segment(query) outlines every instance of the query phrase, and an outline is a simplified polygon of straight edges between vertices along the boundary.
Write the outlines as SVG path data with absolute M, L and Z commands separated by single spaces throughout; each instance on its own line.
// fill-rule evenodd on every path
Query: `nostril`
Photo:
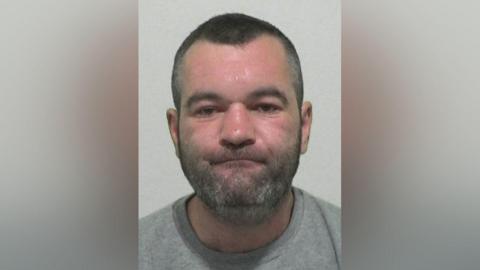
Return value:
M 232 104 L 229 108 L 225 113 L 222 120 L 221 133 L 221 144 L 230 148 L 240 148 L 246 145 L 253 144 L 255 140 L 255 129 L 254 124 L 251 119 L 248 111 L 243 104 Z
M 221 145 L 230 150 L 237 150 L 248 146 L 254 144 L 254 140 L 247 140 L 243 141 L 240 143 L 234 143 L 226 140 L 222 140 L 222 141 Z

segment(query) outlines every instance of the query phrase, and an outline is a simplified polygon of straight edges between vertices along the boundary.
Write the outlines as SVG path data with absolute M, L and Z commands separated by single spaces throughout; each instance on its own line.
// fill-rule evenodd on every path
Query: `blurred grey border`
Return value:
M 0 8 L 1 57 L 0 66 L 1 81 L 0 104 L 1 141 L 0 164 L 0 270 L 47 269 L 136 269 L 137 263 L 138 127 L 138 62 L 137 1 L 15 1 L 2 1 Z
M 479 77 L 480 49 L 480 3 L 473 1 L 410 1 L 358 1 L 344 0 L 342 4 L 342 149 L 343 247 L 344 269 L 389 269 L 480 269 L 480 115 L 480 81 Z

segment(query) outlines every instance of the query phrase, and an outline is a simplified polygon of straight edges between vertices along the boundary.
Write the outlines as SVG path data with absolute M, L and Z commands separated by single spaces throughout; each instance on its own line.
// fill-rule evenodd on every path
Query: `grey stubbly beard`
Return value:
M 210 163 L 204 160 L 192 149 L 186 149 L 179 141 L 179 153 L 182 169 L 199 199 L 205 204 L 211 213 L 221 221 L 228 224 L 246 226 L 252 226 L 264 223 L 276 212 L 281 204 L 287 197 L 292 185 L 292 181 L 298 167 L 300 152 L 300 133 L 295 144 L 278 155 L 267 161 L 261 171 L 255 174 L 248 174 L 240 168 L 231 167 L 232 173 L 227 177 L 215 173 Z M 248 149 L 238 149 L 238 155 L 246 156 L 250 154 Z M 236 154 L 229 150 L 224 151 L 229 151 L 229 156 Z

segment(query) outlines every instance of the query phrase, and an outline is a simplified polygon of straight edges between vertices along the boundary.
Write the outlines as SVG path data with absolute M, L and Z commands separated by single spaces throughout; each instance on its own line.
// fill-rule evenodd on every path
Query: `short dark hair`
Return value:
M 188 50 L 196 41 L 203 40 L 215 43 L 234 45 L 243 45 L 264 34 L 277 38 L 282 44 L 286 52 L 288 63 L 290 67 L 298 105 L 300 109 L 303 101 L 303 81 L 299 57 L 293 44 L 280 30 L 273 25 L 267 22 L 244 14 L 236 13 L 228 13 L 213 17 L 200 25 L 184 40 L 177 51 L 175 56 L 171 81 L 172 95 L 176 109 L 180 111 L 181 103 L 181 90 L 180 81 L 182 65 L 184 56 Z

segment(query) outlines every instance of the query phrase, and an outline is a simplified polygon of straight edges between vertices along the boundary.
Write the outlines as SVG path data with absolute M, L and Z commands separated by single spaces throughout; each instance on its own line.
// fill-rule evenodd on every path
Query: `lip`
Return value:
M 235 165 L 249 167 L 247 166 L 258 165 L 261 163 L 259 162 L 254 160 L 248 159 L 227 159 L 229 160 L 224 160 L 212 163 L 212 165 Z

